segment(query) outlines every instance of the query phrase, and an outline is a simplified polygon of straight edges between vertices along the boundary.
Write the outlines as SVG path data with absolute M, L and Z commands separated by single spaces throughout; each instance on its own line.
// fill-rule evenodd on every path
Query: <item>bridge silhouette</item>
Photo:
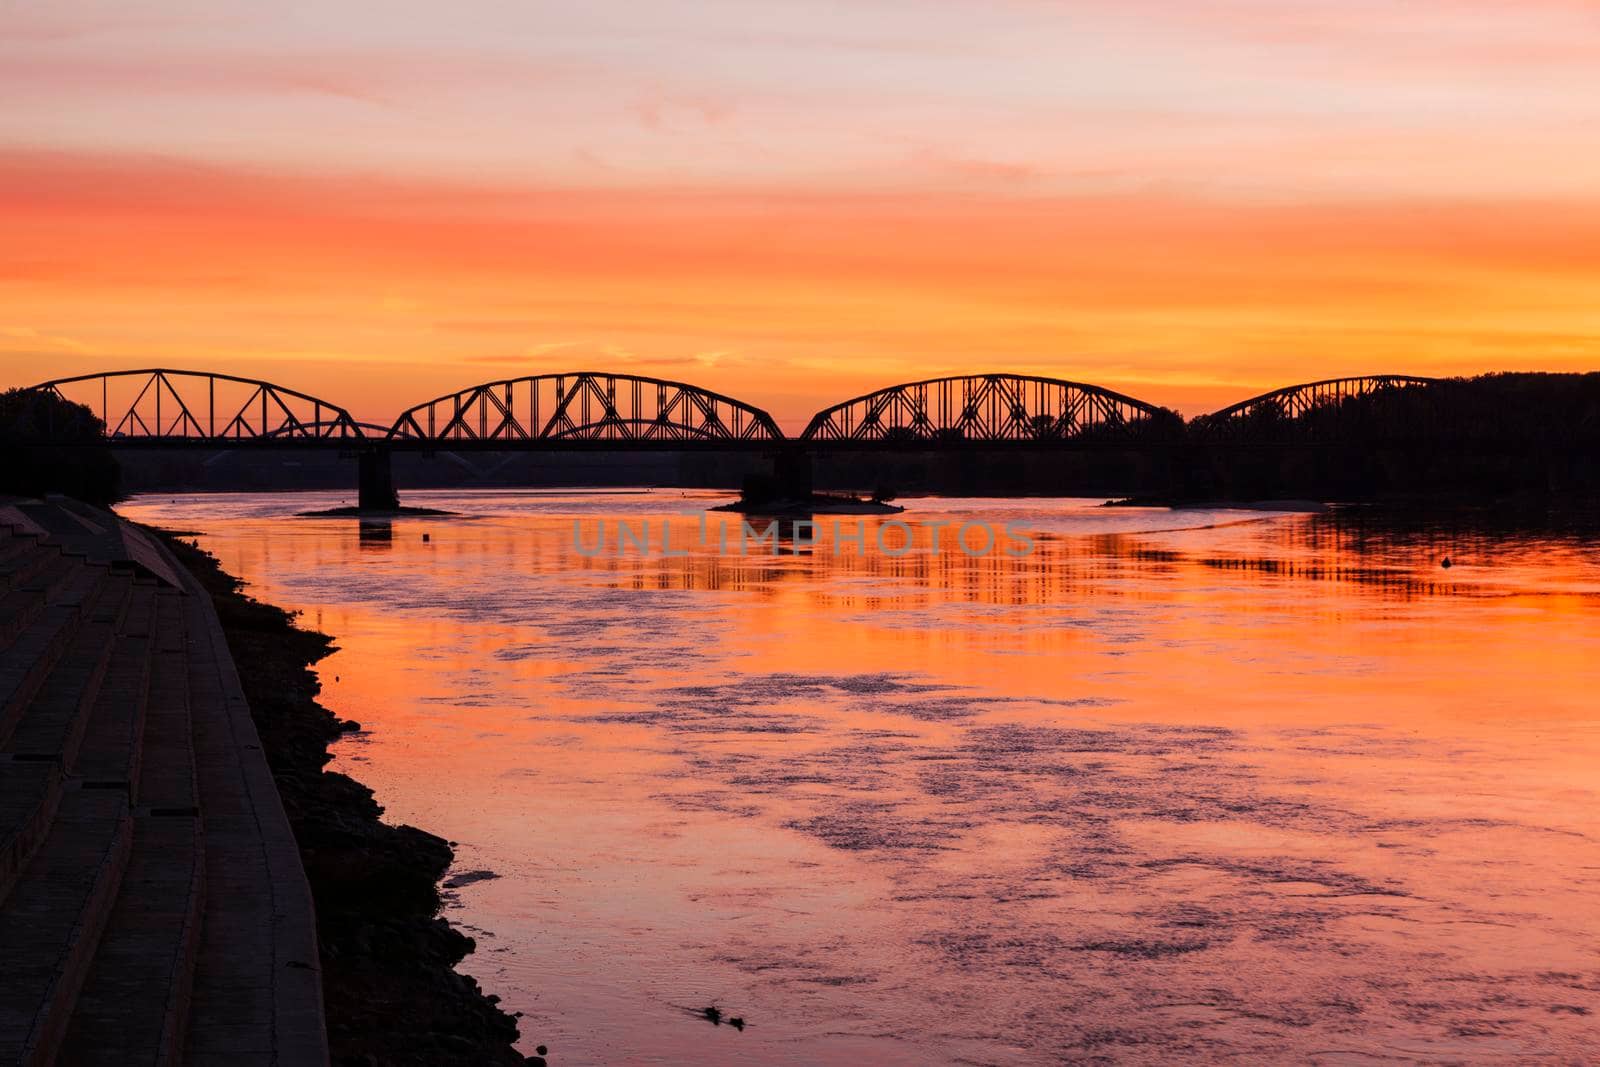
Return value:
M 786 437 L 770 414 L 757 406 L 681 381 L 590 371 L 542 374 L 482 383 L 414 405 L 388 425 L 362 422 L 339 404 L 275 383 L 216 372 L 158 368 L 102 372 L 54 379 L 29 387 L 80 404 L 99 421 L 104 441 L 120 445 L 279 445 L 420 447 L 478 445 L 563 448 L 597 443 L 609 448 L 742 444 L 759 448 L 787 442 L 820 446 L 878 444 L 939 448 L 1002 444 L 1065 445 L 1132 441 L 1179 418 L 1173 411 L 1099 386 L 1046 377 L 999 373 L 952 376 L 889 386 L 818 411 L 798 437 Z M 1373 397 L 1436 384 L 1439 379 L 1389 374 L 1323 380 L 1280 388 L 1194 419 L 1191 424 L 1223 438 L 1340 409 L 1346 399 Z M 41 444 L 78 438 L 79 426 L 68 424 L 32 426 L 23 436 Z
M 825 409 L 811 419 L 800 440 L 815 443 L 865 443 L 943 447 L 979 443 L 1063 444 L 1125 439 L 1136 436 L 1140 429 L 1175 417 L 1173 413 L 1134 398 L 1096 386 L 1050 378 L 1004 374 L 987 374 L 934 379 L 891 386 Z
M 403 412 L 385 434 L 385 441 L 432 444 L 489 442 L 498 446 L 555 445 L 600 442 L 610 446 L 659 446 L 677 448 L 689 443 L 773 442 L 785 439 L 773 418 L 764 411 L 724 395 L 679 382 L 652 378 L 585 371 L 524 377 L 481 384 L 419 404 Z
M 1341 439 L 1354 429 L 1346 400 L 1392 402 L 1402 400 L 1406 390 L 1439 385 L 1440 379 L 1402 375 L 1379 375 L 1328 379 L 1276 389 L 1195 419 L 1191 425 L 1206 439 L 1223 441 Z M 1380 402 L 1379 416 L 1397 419 L 1407 416 L 1399 410 L 1384 411 Z M 1371 404 L 1363 405 L 1362 414 L 1370 419 Z
M 273 382 L 207 371 L 151 368 L 87 374 L 44 381 L 24 391 L 52 394 L 79 406 L 48 405 L 41 422 L 4 427 L 10 440 L 37 444 L 98 443 L 117 448 L 335 448 L 360 455 L 362 504 L 394 498 L 387 457 L 393 451 L 737 450 L 795 454 L 835 450 L 970 451 L 1021 447 L 1032 450 L 1142 447 L 1170 442 L 1186 431 L 1199 439 L 1225 444 L 1293 440 L 1328 441 L 1340 437 L 1347 400 L 1392 397 L 1436 384 L 1436 379 L 1399 375 L 1337 378 L 1279 388 L 1185 423 L 1174 411 L 1099 386 L 1045 377 L 1004 373 L 961 375 L 893 385 L 818 411 L 798 437 L 788 437 L 761 407 L 685 382 L 595 371 L 537 374 L 482 383 L 411 406 L 388 425 L 361 422 L 342 405 Z

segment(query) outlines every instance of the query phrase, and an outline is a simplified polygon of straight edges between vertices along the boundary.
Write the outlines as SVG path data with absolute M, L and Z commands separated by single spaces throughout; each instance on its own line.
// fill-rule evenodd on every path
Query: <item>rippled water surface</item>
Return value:
M 1088 501 L 906 500 L 915 550 L 895 558 L 871 548 L 878 519 L 864 519 L 868 552 L 828 536 L 806 553 L 723 555 L 684 512 L 716 501 L 706 493 L 649 493 L 407 494 L 460 515 L 374 524 L 290 516 L 333 499 L 238 494 L 137 500 L 123 510 L 137 519 L 191 531 L 260 597 L 299 610 L 342 649 L 319 666 L 327 706 L 366 728 L 338 746 L 335 766 L 371 785 L 391 816 L 458 841 L 459 870 L 496 873 L 453 890 L 448 917 L 479 938 L 468 966 L 560 1064 L 1209 1062 L 1240 1058 L 1327 1062 L 1594 1060 L 1600 1039 L 1600 552 L 1584 533 L 1479 532 L 1458 523 L 1380 524 L 1354 510 L 1319 515 L 1092 508 Z M 1012 522 L 1037 544 L 1030 556 L 968 556 L 946 540 L 930 552 L 932 522 Z M 671 522 L 674 554 L 575 550 L 574 520 L 589 545 L 619 519 Z M 691 1015 L 711 1003 L 749 1022 L 742 1032 Z

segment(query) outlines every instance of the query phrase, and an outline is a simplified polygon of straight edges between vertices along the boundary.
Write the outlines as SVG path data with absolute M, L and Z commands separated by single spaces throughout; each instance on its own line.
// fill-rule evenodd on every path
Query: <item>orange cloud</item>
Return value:
M 808 192 L 794 187 L 611 189 L 299 175 L 126 156 L 0 151 L 0 375 L 9 385 L 59 374 L 156 362 L 257 374 L 350 404 L 360 417 L 380 422 L 414 401 L 488 377 L 625 361 L 629 370 L 688 379 L 770 408 L 790 428 L 823 405 L 885 383 L 949 371 L 1020 370 L 1088 380 L 1197 412 L 1287 381 L 1358 372 L 1456 373 L 1504 367 L 1591 369 L 1600 359 L 1600 202 L 1576 201 L 1266 203 L 1154 192 L 1113 196 L 970 196 Z M 73 351 L 29 341 L 40 336 L 72 336 Z

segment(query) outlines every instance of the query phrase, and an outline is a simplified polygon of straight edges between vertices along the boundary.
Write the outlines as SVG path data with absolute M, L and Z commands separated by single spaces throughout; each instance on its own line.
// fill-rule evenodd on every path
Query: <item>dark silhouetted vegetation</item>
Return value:
M 116 460 L 103 445 L 103 424 L 87 407 L 65 400 L 53 392 L 15 389 L 0 392 L 0 493 L 27 496 L 61 493 L 106 508 L 119 498 L 120 471 Z

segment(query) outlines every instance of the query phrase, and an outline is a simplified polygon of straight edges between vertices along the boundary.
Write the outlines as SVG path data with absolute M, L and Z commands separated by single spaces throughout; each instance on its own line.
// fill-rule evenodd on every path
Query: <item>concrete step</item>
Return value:
M 328 1064 L 313 907 L 297 848 L 266 763 L 223 636 L 208 603 L 197 596 L 189 604 L 190 687 L 201 802 L 204 811 L 207 899 L 186 1052 L 190 1067 L 236 1067 L 241 1064 Z
M 0 568 L 4 567 L 9 561 L 37 547 L 39 543 L 37 535 L 32 533 L 25 533 L 8 525 L 0 525 Z
M 114 648 L 114 629 L 108 622 L 89 621 L 80 625 L 68 648 L 29 702 L 9 738 L 0 745 L 0 752 L 22 759 L 53 760 L 65 768 L 73 764 Z
M 61 658 L 72 646 L 83 620 L 91 616 L 97 608 L 110 576 L 108 568 L 71 557 L 61 557 L 67 566 L 59 577 L 40 578 L 38 590 L 45 598 L 45 603 L 26 629 L 0 652 L 0 745 L 5 745 L 16 729 L 28 704 L 40 690 Z
M 35 555 L 44 551 L 38 538 L 32 535 L 19 533 L 8 529 L 0 529 L 0 575 L 3 579 L 0 589 L 7 590 L 11 589 L 11 577 L 19 566 L 26 561 L 32 560 L 34 566 L 42 565 Z
M 0 907 L 0 945 L 4 946 L 4 966 L 0 968 L 0 1063 L 45 1064 L 55 1062 L 74 1005 L 115 900 L 127 860 L 131 841 L 131 823 L 125 798 L 113 791 L 70 789 L 63 796 L 50 832 Z
M 63 558 L 58 547 L 41 545 L 36 541 L 24 551 L 17 552 L 0 564 L 0 591 L 9 591 L 25 587 L 35 580 L 38 576 Z
M 63 1047 L 61 1062 L 84 1067 L 176 1064 L 181 1062 L 199 940 L 205 891 L 202 820 L 192 816 L 139 816 L 134 819 L 132 849 L 120 890 L 78 999 Z
M 140 580 L 136 582 L 132 590 L 118 632 L 124 636 L 152 637 L 156 623 L 156 614 L 157 594 L 160 586 L 153 582 Z
M 43 592 L 47 600 L 53 602 L 75 577 L 75 572 L 85 561 L 82 557 L 65 554 L 57 548 L 46 546 L 40 550 L 36 563 L 25 568 L 28 572 L 25 576 L 17 575 L 7 588 L 37 590 Z
M 7 647 L 30 626 L 46 606 L 45 596 L 41 590 L 18 589 L 9 591 L 0 596 L 0 649 Z
M 111 573 L 108 565 L 87 560 L 83 557 L 68 554 L 66 558 L 71 566 L 69 573 L 47 594 L 50 603 L 81 607 L 85 618 L 89 617 L 106 589 L 106 582 Z
M 177 592 L 163 590 L 157 594 L 148 702 L 141 745 L 141 764 L 134 796 L 136 806 L 168 814 L 195 810 L 198 804 L 189 679 L 190 668 L 185 635 L 185 598 Z
M 4 900 L 40 845 L 46 838 L 61 796 L 63 777 L 59 766 L 51 762 L 19 761 L 0 759 L 0 901 Z
M 157 585 L 152 582 L 137 581 L 130 587 L 104 682 L 90 714 L 89 727 L 71 772 L 92 788 L 119 788 L 136 804 L 142 766 L 145 723 L 151 689 Z
M 109 623 L 120 632 L 135 587 L 138 583 L 132 574 L 108 568 L 102 583 L 94 608 L 86 617 L 91 620 Z
M 88 729 L 70 771 L 89 788 L 120 788 L 133 802 L 137 796 L 142 760 L 142 746 L 149 695 L 151 667 L 150 637 L 117 635 L 105 677 L 89 716 Z
M 91 518 L 88 513 L 71 507 L 69 498 L 52 494 L 42 501 L 25 501 L 16 505 L 27 518 L 54 538 L 78 537 L 88 535 L 102 535 L 106 533 L 111 521 L 109 513 L 103 513 L 97 518 Z
M 29 702 L 48 677 L 56 663 L 69 647 L 79 628 L 80 612 L 76 606 L 47 605 L 17 639 L 0 651 L 0 745 L 9 740 Z
M 188 640 L 188 620 L 189 608 L 187 595 L 179 591 L 163 588 L 158 590 L 156 613 L 154 622 L 157 651 L 187 653 L 189 649 Z

